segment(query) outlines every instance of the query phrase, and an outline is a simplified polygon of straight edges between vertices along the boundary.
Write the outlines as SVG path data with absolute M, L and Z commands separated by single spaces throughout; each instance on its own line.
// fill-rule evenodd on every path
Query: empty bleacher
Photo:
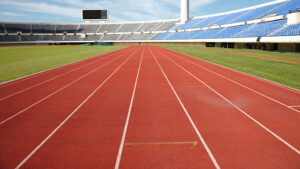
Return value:
M 156 22 L 152 23 L 148 23 L 140 24 L 142 25 L 135 30 L 136 32 L 147 31 L 152 31 L 159 27 L 161 25 L 159 24 L 163 24 L 160 22 Z
M 188 32 L 176 32 L 174 33 L 170 33 L 168 37 L 167 36 L 168 40 L 183 39 L 184 35 Z
M 271 36 L 287 36 L 300 35 L 300 31 L 299 24 L 291 25 L 287 25 L 287 14 L 292 10 L 300 9 L 300 0 L 286 0 L 284 1 L 276 1 L 266 4 L 229 12 L 192 18 L 187 23 L 183 24 L 177 23 L 177 20 L 156 21 L 148 22 L 106 23 L 90 23 L 86 24 L 82 23 L 75 24 L 35 23 L 12 23 L 4 22 L 0 23 L 0 42 L 23 41 L 100 41 L 145 40 L 186 40 L 209 39 L 232 38 L 266 37 Z
M 71 25 L 65 24 L 59 24 L 57 25 L 56 26 L 55 33 L 76 33 L 78 25 L 74 25 L 70 24 Z
M 4 24 L 0 24 L 0 33 L 7 33 L 5 31 Z
M 300 35 L 300 23 L 298 24 L 296 24 L 290 25 L 278 31 L 273 34 L 270 35 L 273 36 L 291 36 Z
M 153 31 L 162 31 L 167 30 L 176 23 L 174 22 L 176 21 L 168 21 L 164 22 L 160 22 L 162 23 L 160 24 L 155 28 L 154 27 Z
M 78 35 L 65 35 L 63 41 L 82 41 L 82 37 Z
M 119 28 L 121 25 L 122 24 L 105 24 L 101 25 L 98 31 L 97 32 L 97 33 L 112 32 L 116 32 Z
M 97 41 L 103 36 L 101 35 L 87 35 L 86 37 L 82 38 L 82 41 Z
M 55 27 L 55 25 L 53 24 L 32 24 L 32 33 L 54 33 Z M 28 25 L 26 24 L 21 24 L 24 25 Z M 6 29 L 8 30 L 7 26 Z
M 118 30 L 118 32 L 133 32 L 142 24 L 134 23 L 132 24 L 122 24 L 122 25 Z
M 259 37 L 266 36 L 271 33 L 280 28 L 286 23 L 286 20 L 278 20 L 280 21 L 276 21 L 260 23 L 254 25 L 234 36 L 235 37 L 245 38 L 246 37 Z
M 263 16 L 269 11 L 281 5 L 281 3 L 277 3 L 275 4 L 266 6 L 257 8 L 255 9 L 250 10 L 240 17 L 238 17 L 235 19 L 230 21 L 229 23 L 240 22 L 245 22 L 251 20 L 262 18 L 262 16 Z
M 228 27 L 221 30 L 215 34 L 210 37 L 210 38 L 214 39 L 223 38 L 231 38 L 235 35 L 242 31 L 243 30 L 247 29 L 250 25 L 241 25 L 243 26 L 238 26 Z
M 265 15 L 274 14 L 278 15 L 282 15 L 286 16 L 289 12 L 300 8 L 300 0 L 289 0 L 285 2 L 277 8 L 267 12 Z
M 105 41 L 110 40 L 117 40 L 120 36 L 120 34 L 106 34 L 106 36 L 105 34 L 101 40 L 107 40 Z
M 3 42 L 16 42 L 20 41 L 20 39 L 18 35 L 1 35 L 0 37 L 0 41 Z
M 78 29 L 77 30 L 76 34 L 77 33 L 95 33 L 99 27 L 101 25 L 97 24 L 89 24 L 91 25 L 87 24 L 80 24 Z
M 5 27 L 7 31 L 7 33 L 15 33 L 19 32 L 26 33 L 31 33 L 32 29 L 31 26 L 33 25 L 29 24 L 5 24 Z
M 198 31 L 200 32 L 191 38 L 195 39 L 207 39 L 214 35 L 215 34 L 221 30 L 219 29 L 207 29 L 209 30 Z
M 222 14 L 213 15 L 209 16 L 197 17 L 188 21 L 187 23 L 183 24 L 176 24 L 169 28 L 169 31 L 173 31 L 176 30 L 176 32 L 171 32 L 163 33 L 157 36 L 156 36 L 155 40 L 171 40 L 194 39 L 205 39 L 234 38 L 262 37 L 271 36 L 286 36 L 299 35 L 299 31 L 300 29 L 298 24 L 289 26 L 287 26 L 287 20 L 286 15 L 292 10 L 300 9 L 300 0 L 288 0 L 286 1 L 278 1 L 264 5 L 261 5 L 257 7 L 246 8 L 246 9 L 237 11 L 229 12 Z M 265 20 L 266 17 L 271 17 L 278 16 L 283 14 L 283 17 L 278 17 L 278 19 Z M 193 31 L 187 31 L 187 29 L 191 29 Z M 229 25 L 224 27 L 223 25 Z
M 65 24 L 25 23 L 0 23 L 0 32 L 2 35 L 1 42 L 20 41 L 84 41 L 112 40 L 124 39 L 129 40 L 141 40 L 145 39 L 149 40 L 159 34 L 151 34 L 150 32 L 155 30 L 164 31 L 166 30 L 176 22 L 174 21 L 159 21 L 155 22 L 150 22 L 128 23 L 111 24 L 107 23 L 103 24 Z M 148 32 L 144 34 L 133 34 L 133 32 Z M 126 34 L 122 38 L 120 32 L 125 32 Z M 14 37 L 13 36 L 21 32 L 20 36 Z M 7 32 L 12 37 L 4 36 Z M 105 35 L 101 33 L 109 33 Z M 84 34 L 86 36 L 80 36 Z M 114 34 L 118 32 L 118 34 Z

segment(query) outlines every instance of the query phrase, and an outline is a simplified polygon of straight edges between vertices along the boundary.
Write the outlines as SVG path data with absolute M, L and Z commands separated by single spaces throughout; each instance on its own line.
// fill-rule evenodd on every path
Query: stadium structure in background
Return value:
M 181 9 L 180 14 L 177 19 L 130 22 L 105 22 L 109 17 L 108 10 L 83 10 L 83 21 L 93 21 L 98 20 L 103 22 L 92 23 L 32 23 L 0 22 L 0 44 L 8 45 L 25 44 L 62 44 L 103 43 L 112 43 L 116 45 L 125 43 L 129 44 L 148 43 L 164 43 L 189 44 L 213 47 L 246 48 L 254 49 L 275 50 L 300 51 L 300 0 L 276 0 L 271 2 L 232 11 L 208 15 L 192 17 L 189 16 L 189 0 L 181 0 Z

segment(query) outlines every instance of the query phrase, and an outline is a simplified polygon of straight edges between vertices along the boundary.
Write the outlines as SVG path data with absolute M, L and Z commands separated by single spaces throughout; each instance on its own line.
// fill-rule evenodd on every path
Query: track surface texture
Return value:
M 300 169 L 300 91 L 261 79 L 180 53 L 156 46 L 130 46 L 130 47 L 78 62 L 23 78 L 0 85 L 0 168 L 98 168 L 108 169 L 161 168 L 166 169 L 187 168 L 191 169 L 208 168 L 224 168 L 229 169 L 252 168 L 258 169 L 279 168 Z

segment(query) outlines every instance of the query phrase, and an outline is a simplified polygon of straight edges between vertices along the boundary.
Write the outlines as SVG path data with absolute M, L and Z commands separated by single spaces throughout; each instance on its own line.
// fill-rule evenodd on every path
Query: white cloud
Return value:
M 164 1 L 154 0 L 141 1 L 139 0 L 105 0 L 94 2 L 89 2 L 81 0 L 53 0 L 55 1 L 64 4 L 72 5 L 73 7 L 96 8 L 104 8 L 109 10 L 110 11 L 110 15 L 114 17 L 114 18 L 118 18 L 122 20 L 144 20 L 144 18 L 148 20 L 151 19 L 175 18 L 177 18 L 178 13 L 171 8 L 175 6 L 174 5 L 170 5 L 169 0 L 165 2 Z M 174 0 L 177 1 L 179 0 Z
M 202 7 L 209 4 L 215 3 L 217 0 L 190 0 L 190 9 L 194 12 L 196 10 L 197 10 Z
M 13 0 L 9 0 L 11 1 L 0 1 L 0 5 L 7 5 L 11 6 L 15 9 L 24 11 L 42 13 L 49 14 L 53 14 L 65 16 L 70 17 L 77 17 L 75 18 L 81 17 L 81 9 L 77 8 L 72 8 L 59 6 L 45 3 L 26 2 L 17 1 Z
M 25 16 L 25 14 L 20 14 L 12 12 L 0 12 L 1 15 L 12 16 Z

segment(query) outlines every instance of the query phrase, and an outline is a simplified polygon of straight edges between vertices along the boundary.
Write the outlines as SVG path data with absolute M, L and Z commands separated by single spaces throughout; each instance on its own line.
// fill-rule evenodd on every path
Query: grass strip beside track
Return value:
M 252 57 L 241 55 L 226 53 L 222 53 L 214 51 L 208 50 L 203 50 L 186 46 L 161 45 L 163 47 L 180 52 L 202 59 L 221 65 L 243 72 L 257 76 L 266 79 L 288 86 L 298 89 L 300 89 L 300 63 L 295 63 L 283 61 L 268 59 L 264 58 Z M 251 51 L 251 54 L 268 56 L 289 59 L 300 60 L 300 54 L 295 54 L 277 53 L 273 56 L 274 52 L 262 51 Z M 243 53 L 249 53 L 249 50 L 226 49 L 226 51 L 238 52 Z
M 241 49 L 223 48 L 211 48 L 214 49 L 219 50 L 227 52 L 233 52 L 247 54 L 257 55 L 266 56 L 277 58 L 287 59 L 296 60 L 300 61 L 300 55 L 295 53 L 287 53 L 289 52 L 284 53 L 271 51 L 258 50 L 250 49 Z
M 73 62 L 84 59 L 116 50 L 120 49 L 125 47 L 117 46 L 63 46 L 45 46 L 41 47 L 0 47 L 0 82 L 9 80 L 24 76 L 41 71 L 56 67 Z

